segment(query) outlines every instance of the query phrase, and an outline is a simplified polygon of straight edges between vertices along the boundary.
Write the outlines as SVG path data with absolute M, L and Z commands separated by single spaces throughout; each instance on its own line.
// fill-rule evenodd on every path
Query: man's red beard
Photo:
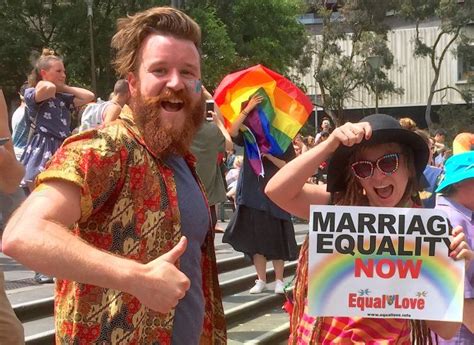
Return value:
M 195 134 L 202 123 L 204 119 L 204 97 L 194 105 L 185 90 L 176 91 L 165 89 L 160 95 L 153 97 L 143 97 L 140 92 L 137 95 L 131 102 L 131 107 L 134 114 L 134 120 L 146 143 L 156 155 L 163 157 L 173 154 L 183 156 L 189 149 Z M 184 121 L 183 125 L 179 128 L 170 123 L 163 121 L 161 113 L 162 111 L 161 103 L 170 99 L 179 99 L 183 101 L 184 105 L 182 110 L 187 116 Z

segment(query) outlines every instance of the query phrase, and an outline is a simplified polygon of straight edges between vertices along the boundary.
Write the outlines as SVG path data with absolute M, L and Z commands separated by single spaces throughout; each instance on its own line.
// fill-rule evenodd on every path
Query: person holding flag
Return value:
M 284 294 L 284 286 L 283 277 L 285 260 L 295 260 L 297 256 L 297 248 L 293 226 L 290 214 L 273 203 L 264 193 L 264 189 L 270 178 L 291 159 L 295 157 L 293 146 L 289 145 L 287 149 L 282 155 L 276 156 L 269 153 L 261 153 L 262 166 L 265 173 L 263 177 L 256 174 L 251 164 L 248 152 L 244 153 L 244 160 L 238 184 L 236 201 L 237 207 L 230 221 L 223 237 L 223 242 L 231 244 L 234 249 L 243 253 L 252 259 L 258 276 L 254 286 L 250 290 L 251 294 L 262 293 L 266 288 L 266 265 L 268 260 L 272 261 L 275 272 L 275 282 L 274 293 Z M 228 132 L 237 145 L 244 146 L 244 134 L 241 130 L 249 116 L 255 116 L 254 112 L 265 99 L 260 94 L 254 94 L 232 124 Z

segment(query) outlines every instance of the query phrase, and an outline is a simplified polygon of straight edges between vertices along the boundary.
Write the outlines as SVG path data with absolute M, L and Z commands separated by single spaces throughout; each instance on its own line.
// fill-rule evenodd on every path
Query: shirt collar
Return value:
M 443 195 L 439 194 L 437 195 L 436 204 L 438 205 L 447 206 L 455 209 L 459 212 L 463 214 L 466 218 L 471 220 L 471 222 L 474 221 L 474 212 L 471 210 L 458 203 L 451 199 Z

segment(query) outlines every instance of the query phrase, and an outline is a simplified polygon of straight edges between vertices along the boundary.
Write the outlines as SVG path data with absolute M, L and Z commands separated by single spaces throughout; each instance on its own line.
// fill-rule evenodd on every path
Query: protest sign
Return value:
M 400 318 L 430 320 L 462 321 L 464 278 L 464 261 L 455 261 L 449 257 L 450 233 L 451 227 L 445 213 L 439 210 L 423 209 L 312 205 L 310 212 L 308 287 L 308 302 L 310 315 L 319 316 L 356 316 L 380 318 Z

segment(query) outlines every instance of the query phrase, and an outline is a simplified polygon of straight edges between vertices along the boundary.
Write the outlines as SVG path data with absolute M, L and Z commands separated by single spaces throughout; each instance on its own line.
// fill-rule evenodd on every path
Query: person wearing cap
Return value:
M 447 160 L 445 164 L 445 173 L 444 178 L 436 190 L 438 194 L 436 201 L 436 209 L 446 212 L 450 221 L 453 226 L 462 226 L 466 236 L 466 240 L 472 249 L 474 246 L 474 151 L 468 151 L 454 155 Z M 463 323 L 460 329 L 454 337 L 446 342 L 442 340 L 438 343 L 443 345 L 466 344 L 474 344 L 474 265 L 472 262 L 466 269 L 464 293 L 464 312 Z
M 383 207 L 420 207 L 421 204 L 417 193 L 420 189 L 420 179 L 429 157 L 429 148 L 421 137 L 415 133 L 401 127 L 398 121 L 388 115 L 374 114 L 364 118 L 358 123 L 347 123 L 333 131 L 327 140 L 285 165 L 269 182 L 265 190 L 270 199 L 282 208 L 298 217 L 309 219 L 310 205 L 323 204 Z M 430 343 L 430 336 L 427 326 L 443 338 L 451 338 L 460 327 L 459 323 L 428 321 L 421 322 L 404 319 L 375 319 L 355 317 L 313 317 L 308 314 L 308 306 L 306 300 L 308 264 L 308 237 L 301 249 L 295 284 L 289 344 L 347 344 L 355 341 L 368 344 L 411 344 L 413 340 L 418 344 Z M 465 258 L 467 245 L 461 228 L 457 227 L 453 231 L 452 257 L 456 259 Z M 327 186 L 306 183 L 307 179 L 323 161 L 329 158 Z

